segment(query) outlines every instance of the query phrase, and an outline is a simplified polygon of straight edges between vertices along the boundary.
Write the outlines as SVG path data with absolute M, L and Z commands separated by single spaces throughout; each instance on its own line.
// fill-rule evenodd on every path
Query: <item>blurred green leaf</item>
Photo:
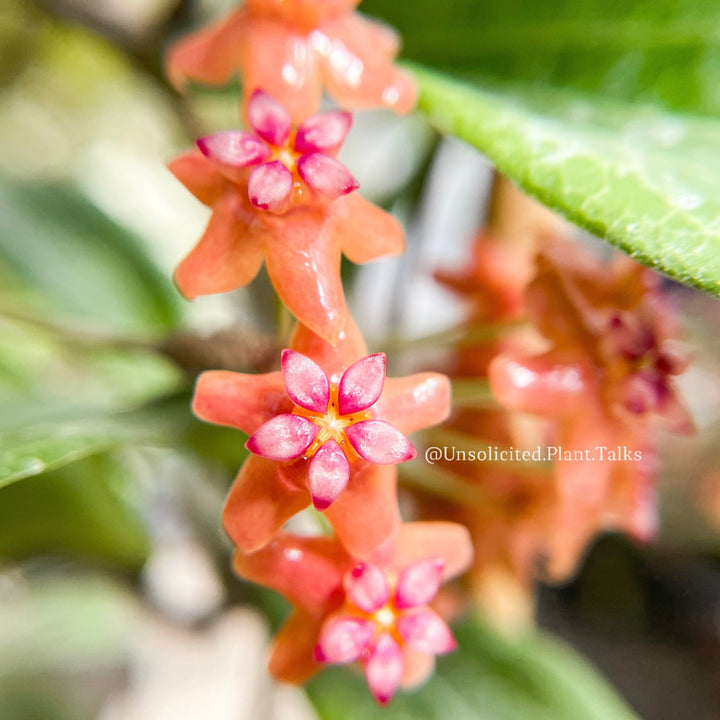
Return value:
M 0 489 L 0 558 L 19 559 L 42 553 L 76 555 L 114 566 L 136 570 L 144 563 L 149 549 L 147 535 L 135 509 L 119 492 L 126 483 L 126 470 L 110 455 L 97 455 L 58 470 L 35 476 L 20 483 L 14 483 Z
M 715 0 L 632 0 L 613 4 L 600 0 L 565 0 L 485 2 L 474 0 L 364 0 L 362 11 L 385 19 L 401 31 L 406 56 L 432 66 L 466 74 L 478 73 L 507 81 L 519 81 L 570 88 L 624 100 L 659 103 L 673 108 L 720 115 L 720 4 Z
M 69 186 L 56 184 L 30 186 L 0 181 L 0 260 L 32 286 L 37 288 L 57 309 L 84 317 L 105 321 L 117 332 L 159 332 L 171 330 L 180 319 L 179 299 L 170 281 L 152 262 L 139 240 L 116 224 Z
M 586 720 L 638 720 L 635 716 L 587 663 L 569 648 L 543 634 L 537 633 L 516 641 L 504 639 L 478 624 L 468 623 L 455 632 L 461 648 L 446 658 L 440 659 L 435 673 L 427 684 L 417 691 L 398 694 L 388 708 L 381 708 L 372 700 L 363 678 L 345 668 L 333 668 L 323 671 L 307 688 L 322 720 L 409 720 L 416 718 L 427 720 Z
M 422 68 L 415 68 L 421 91 L 420 107 L 438 129 L 454 134 L 484 152 L 502 173 L 518 183 L 524 190 L 579 225 L 604 238 L 642 262 L 682 282 L 720 295 L 720 121 L 669 114 L 648 108 L 642 109 L 586 98 L 573 93 L 517 87 L 473 86 Z
M 0 432 L 0 487 L 30 477 L 58 468 L 85 457 L 127 445 L 145 446 L 160 445 L 174 445 L 180 435 L 192 421 L 185 399 L 177 402 L 168 402 L 130 412 L 113 415 L 89 416 L 71 420 L 61 420 L 44 422 Z

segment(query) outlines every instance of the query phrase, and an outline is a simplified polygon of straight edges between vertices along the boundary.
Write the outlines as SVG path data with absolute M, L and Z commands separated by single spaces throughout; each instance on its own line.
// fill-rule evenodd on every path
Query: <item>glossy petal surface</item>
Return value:
M 379 353 L 362 358 L 351 365 L 344 373 L 338 387 L 338 393 L 339 411 L 341 415 L 348 415 L 368 409 L 377 401 L 381 394 L 384 386 L 386 367 L 386 355 Z
M 305 452 L 315 439 L 320 428 L 309 419 L 294 414 L 283 414 L 274 417 L 261 426 L 247 441 L 246 446 L 252 453 L 271 460 L 280 461 L 286 461 L 300 457 Z
M 355 190 L 359 187 L 359 183 L 343 164 L 334 158 L 321 153 L 315 153 L 308 155 L 303 155 L 298 161 L 297 166 L 298 172 L 302 179 L 313 191 L 329 201 L 334 200 L 339 197 Z
M 440 558 L 428 558 L 403 569 L 399 577 L 396 595 L 396 605 L 401 608 L 417 607 L 428 604 L 436 594 L 442 581 L 444 565 L 444 561 Z
M 359 455 L 370 462 L 378 464 L 394 464 L 410 460 L 416 456 L 416 451 L 407 438 L 398 430 L 386 422 L 379 420 L 369 420 L 356 423 L 346 429 L 346 435 Z
M 197 146 L 204 156 L 220 164 L 238 168 L 263 162 L 270 156 L 270 152 L 266 144 L 262 142 L 259 138 L 251 133 L 239 131 L 225 131 L 203 137 L 197 141 Z
M 375 612 L 388 602 L 390 595 L 390 590 L 385 573 L 380 570 L 377 566 L 364 563 L 360 563 L 345 575 L 344 586 L 350 600 L 355 606 L 368 613 Z
M 248 182 L 248 195 L 252 204 L 257 208 L 276 213 L 284 212 L 288 206 L 293 187 L 292 175 L 284 164 L 278 160 L 261 164 L 252 170 Z
M 282 354 L 281 359 L 283 378 L 286 390 L 292 401 L 303 408 L 319 413 L 323 413 L 327 411 L 330 395 L 329 381 L 324 371 L 308 357 L 293 350 L 285 349 Z
M 321 662 L 345 664 L 356 661 L 367 647 L 372 639 L 374 632 L 373 624 L 359 618 L 348 616 L 339 615 L 330 618 L 324 623 L 315 652 L 315 658 Z
M 288 141 L 291 125 L 291 117 L 283 105 L 271 95 L 263 90 L 257 88 L 252 94 L 247 104 L 246 112 L 250 125 L 261 138 L 278 147 L 282 146 Z
M 380 704 L 385 704 L 391 700 L 400 685 L 404 670 L 404 663 L 402 651 L 396 642 L 388 633 L 381 635 L 376 644 L 373 652 L 365 666 L 365 672 L 368 685 L 372 694 Z
M 329 155 L 334 155 L 343 143 L 350 129 L 352 122 L 352 114 L 345 112 L 337 111 L 316 114 L 306 119 L 299 127 L 296 134 L 294 145 L 295 150 L 301 154 L 322 153 Z
M 403 615 L 398 619 L 397 627 L 400 634 L 410 647 L 414 650 L 432 655 L 445 654 L 455 649 L 457 644 L 446 623 L 433 611 L 427 608 L 423 608 Z
M 328 440 L 320 448 L 311 459 L 308 469 L 308 485 L 315 508 L 319 510 L 325 510 L 339 497 L 347 485 L 350 475 L 350 466 L 345 454 L 335 440 Z

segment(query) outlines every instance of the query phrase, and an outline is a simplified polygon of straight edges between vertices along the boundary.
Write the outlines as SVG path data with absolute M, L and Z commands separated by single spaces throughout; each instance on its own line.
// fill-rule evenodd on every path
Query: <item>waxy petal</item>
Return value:
M 399 256 L 404 252 L 405 246 L 404 231 L 401 224 L 391 215 L 363 198 L 357 193 L 351 193 L 335 200 L 329 207 L 329 230 L 340 244 L 343 253 L 352 263 L 362 264 L 385 256 Z
M 335 440 L 328 440 L 323 444 L 310 461 L 308 469 L 308 485 L 315 508 L 319 510 L 325 510 L 339 497 L 347 485 L 350 475 L 349 463 L 345 454 Z
M 282 352 L 281 361 L 283 378 L 286 390 L 291 400 L 298 405 L 308 410 L 320 413 L 327 412 L 330 396 L 330 385 L 326 374 L 315 362 L 305 355 L 290 349 L 286 349 Z
M 300 176 L 303 180 L 313 191 L 329 201 L 356 190 L 359 186 L 358 182 L 342 163 L 330 156 L 320 153 L 315 153 L 308 155 L 304 155 L 297 161 L 297 169 Z
M 285 461 L 301 457 L 315 439 L 319 431 L 319 426 L 307 418 L 291 414 L 283 414 L 273 418 L 264 424 L 247 440 L 246 447 L 250 452 L 270 460 Z
M 444 561 L 443 580 L 447 580 L 457 576 L 469 568 L 473 558 L 473 543 L 467 528 L 457 523 L 438 521 L 433 522 L 413 522 L 403 524 L 393 550 L 394 562 L 398 568 L 403 568 L 429 557 L 439 557 Z
M 378 546 L 392 537 L 400 525 L 400 518 L 397 505 L 396 486 L 396 473 L 394 467 L 364 464 L 357 462 L 351 467 L 351 478 L 344 492 L 324 513 L 335 531 L 340 541 L 354 558 L 363 559 L 369 556 Z
M 322 536 L 299 536 L 288 533 L 282 533 L 273 538 L 267 545 L 251 555 L 236 553 L 233 558 L 235 571 L 243 578 L 270 588 L 285 596 L 290 602 L 308 616 L 320 620 L 341 607 L 345 595 L 342 584 L 343 578 L 353 562 L 336 539 Z M 316 641 L 318 626 L 315 636 Z
M 294 122 L 298 124 L 318 110 L 322 96 L 321 81 L 316 54 L 313 50 L 311 36 L 305 33 L 296 33 L 283 23 L 261 21 L 254 23 L 253 32 L 246 35 L 243 50 L 243 84 L 246 90 L 245 104 L 246 108 L 255 88 L 262 88 L 289 112 Z
M 277 220 L 282 222 L 272 236 L 267 236 L 266 257 L 266 266 L 274 287 L 284 303 L 301 322 L 330 343 L 336 343 L 346 322 L 347 314 L 340 274 L 340 252 L 333 239 L 325 234 L 323 226 L 324 217 L 322 212 L 308 208 L 297 208 Z
M 248 194 L 250 201 L 255 207 L 275 213 L 283 213 L 288 207 L 293 188 L 293 179 L 291 174 L 282 162 L 277 161 L 263 163 L 252 170 L 248 182 Z
M 263 256 L 263 231 L 257 222 L 253 224 L 243 203 L 236 193 L 231 192 L 225 194 L 214 206 L 212 215 L 204 234 L 193 250 L 179 265 L 173 278 L 182 294 L 189 300 L 201 295 L 225 292 L 244 286 L 256 276 L 262 264 Z
M 234 427 L 250 435 L 266 422 L 281 413 L 289 412 L 292 408 L 287 398 L 281 373 L 277 372 L 258 375 L 243 374 L 227 371 L 206 371 L 199 376 L 194 391 L 192 407 L 194 414 L 199 418 L 211 423 Z
M 199 139 L 196 144 L 198 148 L 205 157 L 221 165 L 231 168 L 243 168 L 266 161 L 270 156 L 270 150 L 266 144 L 254 134 L 241 131 L 223 131 Z
M 347 136 L 352 123 L 352 114 L 347 112 L 336 111 L 317 114 L 310 117 L 301 124 L 297 131 L 294 143 L 294 149 L 301 154 L 322 153 L 329 155 L 335 155 Z
M 303 684 L 324 667 L 314 659 L 314 652 L 320 627 L 319 622 L 305 613 L 297 611 L 293 613 L 281 629 L 272 644 L 268 668 L 271 675 L 282 682 L 294 684 Z
M 238 58 L 238 48 L 243 45 L 243 39 L 248 21 L 246 10 L 242 9 L 222 20 L 181 40 L 173 46 L 166 60 L 166 71 L 170 81 L 177 89 L 182 90 L 188 79 L 212 85 L 221 85 L 227 83 L 237 70 Z
M 416 607 L 428 604 L 437 593 L 443 578 L 444 560 L 441 558 L 428 558 L 403 569 L 399 576 L 396 594 L 396 605 L 400 608 Z
M 344 586 L 350 601 L 361 610 L 367 613 L 375 612 L 387 603 L 390 598 L 390 590 L 386 575 L 377 566 L 365 563 L 360 563 L 347 573 L 344 579 Z
M 404 462 L 413 458 L 417 455 L 415 448 L 401 432 L 386 422 L 379 420 L 369 420 L 356 423 L 346 428 L 346 434 L 354 448 L 362 458 L 370 462 L 378 464 L 394 464 Z
M 383 394 L 375 407 L 376 414 L 405 434 L 409 434 L 417 430 L 436 425 L 442 422 L 448 417 L 451 407 L 451 388 L 449 379 L 444 375 L 437 373 L 423 373 L 401 378 L 386 378 Z
M 168 168 L 189 191 L 205 205 L 212 206 L 219 201 L 226 189 L 227 182 L 210 161 L 197 151 L 190 151 L 174 159 L 168 164 Z
M 409 647 L 414 650 L 432 655 L 449 653 L 457 647 L 457 643 L 446 623 L 438 614 L 428 608 L 424 608 L 404 614 L 397 620 L 397 627 L 398 631 Z
M 365 666 L 365 673 L 369 689 L 377 701 L 382 705 L 387 704 L 392 698 L 400 685 L 403 676 L 404 668 L 403 654 L 398 644 L 389 634 L 384 633 L 379 638 L 372 653 Z
M 277 463 L 257 456 L 251 456 L 246 460 L 231 489 L 223 513 L 223 524 L 228 535 L 243 553 L 253 553 L 270 541 L 291 517 L 305 508 L 311 500 L 306 489 L 295 486 L 286 481 L 278 471 Z
M 338 387 L 338 393 L 339 411 L 341 415 L 348 415 L 369 409 L 378 399 L 382 392 L 385 379 L 386 367 L 386 356 L 382 352 L 361 359 L 352 364 L 344 373 Z
M 315 651 L 315 659 L 320 662 L 345 664 L 357 661 L 368 646 L 374 635 L 374 625 L 369 621 L 356 617 L 341 615 L 337 615 L 328 619 L 323 625 Z
M 248 121 L 251 126 L 260 137 L 275 146 L 280 147 L 287 143 L 291 127 L 291 119 L 290 115 L 284 106 L 269 94 L 261 89 L 256 89 L 249 98 L 246 109 Z
M 569 412 L 581 406 L 590 390 L 585 367 L 579 362 L 561 362 L 549 354 L 542 356 L 523 358 L 517 358 L 506 355 L 497 356 L 490 364 L 488 374 L 492 391 L 500 403 L 511 409 L 526 412 L 551 415 Z

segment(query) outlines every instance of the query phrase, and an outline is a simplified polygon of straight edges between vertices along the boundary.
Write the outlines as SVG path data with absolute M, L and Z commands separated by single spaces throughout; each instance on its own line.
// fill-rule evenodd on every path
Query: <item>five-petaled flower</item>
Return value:
M 258 89 L 250 97 L 247 108 L 248 121 L 254 132 L 226 131 L 201 138 L 197 143 L 199 149 L 230 182 L 247 183 L 248 196 L 254 207 L 280 214 L 285 212 L 293 205 L 331 201 L 358 188 L 358 182 L 334 156 L 343 142 L 351 126 L 352 116 L 346 112 L 326 112 L 309 117 L 293 132 L 291 118 L 286 108 L 264 91 Z
M 393 66 L 393 60 L 399 49 L 399 41 L 395 32 L 379 22 L 368 20 L 352 11 L 360 0 L 249 0 L 244 6 L 217 23 L 182 40 L 173 47 L 167 59 L 167 71 L 172 83 L 181 88 L 187 79 L 215 85 L 224 84 L 239 70 L 242 75 L 247 98 L 257 86 L 265 88 L 289 108 L 294 120 L 301 121 L 316 111 L 320 103 L 323 85 L 342 107 L 355 108 L 389 107 L 400 113 L 407 113 L 415 106 L 417 91 L 413 78 Z
M 404 435 L 443 421 L 450 411 L 450 388 L 446 376 L 430 372 L 399 378 L 385 378 L 383 356 L 367 356 L 365 345 L 356 327 L 350 322 L 334 347 L 300 325 L 290 342 L 292 350 L 283 354 L 283 371 L 254 376 L 218 370 L 206 372 L 199 377 L 193 401 L 194 412 L 202 419 L 240 429 L 250 435 L 248 446 L 253 452 L 241 470 L 228 498 L 223 519 L 231 539 L 245 552 L 253 552 L 269 541 L 290 517 L 314 502 L 325 514 L 351 553 L 363 558 L 396 530 L 399 520 L 396 504 L 396 477 L 391 464 L 412 458 L 414 451 Z
M 270 671 L 280 680 L 302 683 L 328 663 L 362 663 L 371 692 L 380 703 L 388 702 L 400 686 L 409 687 L 419 684 L 432 672 L 435 655 L 447 653 L 455 647 L 455 641 L 444 620 L 428 606 L 441 584 L 464 571 L 472 560 L 472 545 L 466 529 L 453 523 L 441 522 L 401 524 L 395 536 L 379 547 L 363 562 L 357 562 L 335 538 L 280 535 L 256 554 L 235 554 L 235 569 L 242 577 L 278 590 L 293 603 L 295 610 L 276 639 L 270 661 Z
M 286 461 L 302 458 L 308 459 L 308 487 L 315 507 L 322 511 L 334 502 L 347 485 L 350 475 L 350 463 L 360 458 L 376 464 L 393 464 L 403 462 L 416 456 L 416 451 L 402 433 L 385 421 L 373 418 L 372 407 L 381 395 L 385 379 L 386 358 L 384 354 L 371 355 L 355 362 L 343 374 L 338 383 L 331 383 L 324 371 L 310 358 L 287 348 L 282 354 L 282 374 L 286 392 L 295 405 L 291 413 L 280 414 L 267 421 L 250 437 L 246 445 L 251 452 L 271 460 Z
M 404 249 L 404 234 L 401 225 L 390 215 L 352 191 L 358 186 L 351 174 L 333 157 L 350 127 L 350 116 L 345 113 L 324 113 L 309 118 L 293 133 L 287 112 L 263 91 L 254 94 L 247 111 L 255 133 L 230 131 L 206 137 L 198 142 L 199 150 L 182 155 L 170 163 L 169 168 L 196 197 L 214 210 L 203 237 L 176 270 L 175 281 L 186 298 L 229 291 L 248 284 L 257 274 L 265 259 L 268 274 L 280 298 L 298 319 L 330 342 L 336 341 L 346 321 L 347 312 L 340 275 L 341 254 L 356 263 L 365 263 L 383 256 L 400 255 Z

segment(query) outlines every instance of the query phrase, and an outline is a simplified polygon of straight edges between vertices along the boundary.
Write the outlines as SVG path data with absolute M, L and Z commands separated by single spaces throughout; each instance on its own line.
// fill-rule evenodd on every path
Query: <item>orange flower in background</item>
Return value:
M 403 435 L 443 421 L 450 409 L 449 382 L 439 373 L 423 373 L 403 378 L 384 378 L 384 365 L 379 369 L 376 355 L 369 358 L 362 338 L 353 324 L 348 324 L 337 345 L 333 347 L 303 326 L 299 326 L 290 342 L 292 352 L 286 354 L 285 372 L 252 375 L 210 370 L 199 377 L 192 406 L 197 416 L 207 421 L 237 428 L 251 436 L 247 446 L 256 453 L 245 462 L 227 500 L 224 516 L 226 531 L 241 550 L 251 553 L 266 544 L 291 516 L 313 503 L 323 512 L 346 547 L 358 558 L 364 557 L 394 532 L 399 521 L 396 498 L 396 474 L 392 464 L 410 458 L 415 452 Z M 328 432 L 328 396 L 347 399 L 346 406 L 332 412 L 332 432 Z M 346 411 L 358 413 L 350 422 L 342 423 Z M 308 405 L 317 406 L 318 411 L 307 412 Z M 348 462 L 346 451 L 354 460 Z
M 642 541 L 651 538 L 655 529 L 655 502 L 653 480 L 656 461 L 655 434 L 657 424 L 682 434 L 693 432 L 692 420 L 678 397 L 671 378 L 686 369 L 690 357 L 677 342 L 678 327 L 658 275 L 620 255 L 608 263 L 601 263 L 573 243 L 556 241 L 548 244 L 539 255 L 537 276 L 527 290 L 527 308 L 534 325 L 552 346 L 541 354 L 503 353 L 492 361 L 488 373 L 495 397 L 507 408 L 552 419 L 553 432 L 549 442 L 559 448 L 556 464 L 558 503 L 547 571 L 554 579 L 569 575 L 588 540 L 600 529 L 623 529 Z
M 226 84 L 237 72 L 242 76 L 246 101 L 256 88 L 262 87 L 286 106 L 295 121 L 300 122 L 319 108 L 323 86 L 340 106 L 351 109 L 386 107 L 401 113 L 409 112 L 415 106 L 417 91 L 412 77 L 392 66 L 399 49 L 399 38 L 388 26 L 364 18 L 353 11 L 359 0 L 302 0 L 294 2 L 279 0 L 251 0 L 226 18 L 178 42 L 170 51 L 166 64 L 168 76 L 176 87 L 182 88 L 188 79 L 212 85 Z
M 453 523 L 430 522 L 402 524 L 397 533 L 362 562 L 358 562 L 336 539 L 281 534 L 261 550 L 251 555 L 235 554 L 234 567 L 241 577 L 274 589 L 288 598 L 295 609 L 274 642 L 270 662 L 270 672 L 281 681 L 303 683 L 328 663 L 359 663 L 363 666 L 370 690 L 381 705 L 388 702 L 399 687 L 412 687 L 424 681 L 432 673 L 435 655 L 447 653 L 455 648 L 455 642 L 444 620 L 429 606 L 441 583 L 461 574 L 471 562 L 472 548 L 466 529 Z
M 335 342 L 343 328 L 347 312 L 340 274 L 341 254 L 356 263 L 365 263 L 383 256 L 400 255 L 404 249 L 404 235 L 401 225 L 391 216 L 351 191 L 357 187 L 354 177 L 333 157 L 350 127 L 350 116 L 344 113 L 325 113 L 310 117 L 293 131 L 287 111 L 265 92 L 255 92 L 248 109 L 253 132 L 230 131 L 209 136 L 198 141 L 199 151 L 184 154 L 170 163 L 169 168 L 192 193 L 214 211 L 203 236 L 177 269 L 174 278 L 181 292 L 189 299 L 202 295 L 225 292 L 246 285 L 257 275 L 263 261 L 278 295 L 299 321 L 330 342 Z

